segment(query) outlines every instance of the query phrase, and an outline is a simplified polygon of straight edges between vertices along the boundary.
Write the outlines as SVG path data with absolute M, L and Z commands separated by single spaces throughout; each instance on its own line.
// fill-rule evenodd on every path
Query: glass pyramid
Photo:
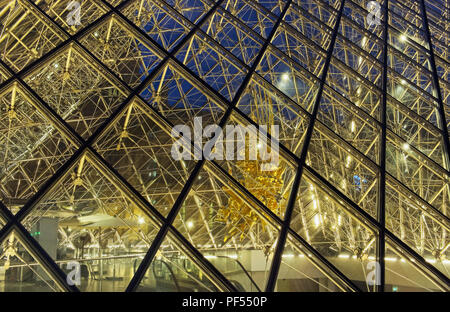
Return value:
M 79 291 L 381 291 L 450 291 L 450 101 L 450 2 L 442 0 L 124 0 L 32 0 L 10 1 L 0 2 L 0 290 Z M 247 134 L 218 135 L 218 130 L 246 128 Z M 275 165 L 267 166 L 268 155 L 277 155 Z M 185 152 L 181 160 L 173 155 L 181 146 Z M 252 136 L 260 139 L 256 147 L 247 142 Z M 221 157 L 221 146 L 235 157 Z M 216 157 L 206 157 L 208 145 Z

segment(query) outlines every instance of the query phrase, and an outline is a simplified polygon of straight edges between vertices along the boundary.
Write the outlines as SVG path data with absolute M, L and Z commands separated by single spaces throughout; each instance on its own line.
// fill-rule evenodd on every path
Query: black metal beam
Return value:
M 377 203 L 377 213 L 378 221 L 380 225 L 379 229 L 376 252 L 379 266 L 376 266 L 376 276 L 375 283 L 377 291 L 382 292 L 386 291 L 385 290 L 385 228 L 386 174 L 386 139 L 387 127 L 386 123 L 387 111 L 387 98 L 388 52 L 388 28 L 389 9 L 388 0 L 384 0 L 383 13 L 383 21 L 384 25 L 383 30 L 383 43 L 382 62 L 383 66 L 382 73 L 382 92 L 380 117 L 381 127 L 380 139 L 379 162 L 378 182 Z

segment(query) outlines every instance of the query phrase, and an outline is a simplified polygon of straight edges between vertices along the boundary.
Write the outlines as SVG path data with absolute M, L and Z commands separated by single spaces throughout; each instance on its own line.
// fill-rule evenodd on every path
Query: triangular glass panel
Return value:
M 375 218 L 377 214 L 377 187 L 378 181 L 376 167 L 356 152 L 347 144 L 318 122 L 316 122 L 315 129 L 312 135 L 311 142 L 308 149 L 306 164 L 311 167 L 319 174 L 340 191 L 354 201 L 359 204 L 361 208 Z
M 291 221 L 291 228 L 296 232 L 349 279 L 353 281 L 362 291 L 373 291 L 373 287 L 367 286 L 366 275 L 366 270 L 371 260 L 375 255 L 377 237 L 377 233 L 367 227 L 363 221 L 358 220 L 357 215 L 353 212 L 351 207 L 344 206 L 335 199 L 332 198 L 332 194 L 325 191 L 317 184 L 312 181 L 308 176 L 304 174 L 300 186 Z
M 141 97 L 155 110 L 159 112 L 166 120 L 174 126 L 188 126 L 190 131 L 191 139 L 194 139 L 195 134 L 195 127 L 199 126 L 201 128 L 199 133 L 200 137 L 205 126 L 213 124 L 219 124 L 225 110 L 224 106 L 211 98 L 200 83 L 196 79 L 188 80 L 188 74 L 170 65 L 166 65 L 141 93 Z M 170 133 L 173 129 L 169 126 L 165 129 Z
M 360 79 L 360 74 L 350 69 L 344 64 L 343 64 L 336 59 L 333 59 L 330 64 L 326 79 L 330 87 L 347 99 L 370 115 L 379 120 L 381 111 L 381 98 L 380 93 L 370 81 Z
M 124 22 L 112 16 L 93 29 L 79 41 L 102 62 L 122 79 L 126 83 L 132 88 L 140 84 L 157 65 L 161 59 L 156 54 L 156 48 L 145 40 L 137 37 L 136 32 Z
M 208 21 L 203 24 L 202 29 L 204 31 L 223 47 L 232 53 L 244 63 L 251 66 L 256 58 L 260 49 L 262 48 L 263 41 L 234 20 L 230 18 L 229 13 L 222 9 L 218 9 L 209 19 Z
M 411 195 L 403 188 L 389 179 L 386 186 L 386 228 L 398 237 L 403 242 L 423 257 L 429 263 L 435 267 L 442 273 L 450 278 L 450 250 L 448 249 L 449 239 L 447 238 L 448 232 L 444 218 L 434 215 L 425 202 L 420 203 L 417 199 L 413 199 Z
M 67 137 L 60 133 L 40 105 L 24 91 L 20 85 L 10 84 L 0 94 L 0 173 L 0 199 L 14 214 L 20 209 L 70 157 L 75 152 L 75 147 Z
M 35 1 L 37 6 L 47 14 L 61 27 L 72 35 L 76 33 L 105 14 L 108 9 L 99 1 L 78 1 L 77 4 L 73 4 L 71 0 L 51 0 L 47 1 Z M 78 7 L 79 4 L 79 11 L 75 11 Z M 77 12 L 79 12 L 79 21 L 78 19 Z
M 295 175 L 296 167 L 285 159 L 281 154 L 276 142 L 279 140 L 277 130 L 270 125 L 274 121 L 267 120 L 268 126 L 264 129 L 251 125 L 249 125 L 247 121 L 241 122 L 237 114 L 233 114 L 224 129 L 223 140 L 218 140 L 215 144 L 217 151 L 221 149 L 225 152 L 221 160 L 216 160 L 219 166 L 231 176 L 274 213 L 283 219 L 289 196 L 292 184 L 291 183 Z M 271 141 L 265 136 L 264 132 L 268 132 L 273 136 Z M 298 140 L 297 144 L 301 145 L 301 140 Z
M 445 215 L 450 216 L 450 213 L 447 208 L 449 199 L 448 186 L 448 176 L 446 171 L 441 167 L 430 161 L 406 141 L 393 136 L 388 135 L 386 145 L 386 170 L 395 178 L 402 183 L 413 192 L 425 200 Z
M 176 11 L 171 7 L 162 1 L 146 0 L 133 0 L 125 5 L 121 10 L 124 15 L 137 26 L 143 30 L 144 32 L 168 51 L 171 51 L 188 32 L 192 26 L 188 22 L 181 19 Z M 188 4 L 192 5 L 193 0 Z
M 437 292 L 441 291 L 438 286 L 434 283 L 416 268 L 414 266 L 410 261 L 416 261 L 413 259 L 409 260 L 395 252 L 389 245 L 386 245 L 385 268 L 385 292 Z
M 376 121 L 364 115 L 362 111 L 358 110 L 356 105 L 353 105 L 343 98 L 329 87 L 325 87 L 322 96 L 317 117 L 318 119 L 335 133 L 350 144 L 360 152 L 373 161 L 377 163 L 379 156 L 379 136 Z
M 73 283 L 83 291 L 124 291 L 134 274 L 133 269 L 137 267 L 152 241 L 158 230 L 155 219 L 151 218 L 151 213 L 143 211 L 142 206 L 135 201 L 131 201 L 124 191 L 119 189 L 109 173 L 102 172 L 91 160 L 83 156 L 74 169 L 67 173 L 44 199 L 39 202 L 24 219 L 22 223 L 48 253 L 62 268 L 68 275 L 73 276 Z
M 256 3 L 250 3 L 246 1 L 242 0 L 232 0 L 234 1 L 224 2 L 220 5 L 226 9 L 233 15 L 238 18 L 241 22 L 249 27 L 264 38 L 268 37 L 274 25 L 276 20 L 276 16 L 271 15 L 265 10 Z
M 340 292 L 343 290 L 338 287 L 336 283 L 326 275 L 311 262 L 308 253 L 303 252 L 294 244 L 290 243 L 289 238 L 283 252 L 279 271 L 276 284 L 275 291 L 280 292 Z
M 390 78 L 393 79 L 396 77 L 402 82 L 401 85 L 405 88 L 409 89 L 413 92 L 421 93 L 424 91 L 432 95 L 436 95 L 436 91 L 434 87 L 433 82 L 432 74 L 422 69 L 421 67 L 414 64 L 408 59 L 403 55 L 398 53 L 394 53 L 390 50 L 388 54 L 388 66 L 398 74 L 394 74 L 391 70 L 389 73 Z M 425 58 L 424 63 L 429 63 L 429 61 Z
M 128 95 L 126 89 L 115 79 L 100 67 L 75 45 L 64 48 L 47 63 L 39 64 L 34 71 L 27 75 L 24 79 L 27 84 L 36 91 L 39 96 L 63 119 L 80 135 L 86 139 L 111 115 L 114 110 Z
M 187 44 L 177 53 L 176 58 L 201 78 L 215 90 L 230 101 L 233 99 L 244 79 L 247 71 L 240 61 L 234 58 L 230 58 L 224 50 L 224 48 L 219 46 L 213 41 L 204 36 L 201 32 L 197 32 Z
M 342 38 L 338 37 L 333 50 L 333 55 L 341 62 L 340 67 L 353 70 L 363 78 L 367 85 L 373 84 L 380 88 L 382 83 L 382 66 L 380 63 L 374 62 L 372 58 L 367 55 L 356 48 L 353 40 L 350 42 Z M 356 29 L 352 29 L 352 25 L 345 28 L 347 28 L 350 33 L 357 33 Z M 361 44 L 366 44 L 365 42 L 361 42 Z M 339 62 L 335 61 L 337 65 Z
M 285 55 L 274 49 L 267 50 L 257 68 L 257 73 L 295 102 L 306 110 L 312 112 L 314 103 L 319 85 L 317 79 L 310 73 L 300 65 L 285 57 Z
M 170 130 L 162 128 L 155 113 L 144 103 L 136 101 L 127 109 L 117 121 L 94 146 L 105 159 L 109 163 L 164 216 L 168 214 L 195 165 L 196 160 L 175 160 L 172 156 L 172 148 L 176 141 L 170 134 Z
M 51 25 L 50 21 L 44 16 L 36 12 L 34 8 L 25 2 L 13 1 L 7 2 L 2 2 L 2 13 L 0 17 L 0 23 L 2 26 L 2 33 L 0 42 L 1 60 L 7 64 L 13 71 L 18 72 L 35 60 L 41 57 L 67 39 L 64 33 Z
M 318 77 L 321 74 L 325 64 L 325 60 L 314 48 L 316 47 L 314 42 L 312 42 L 300 35 L 296 31 L 292 32 L 288 26 L 283 23 L 277 30 L 272 43 L 274 45 L 293 60 Z
M 308 120 L 305 115 L 301 113 L 297 104 L 290 100 L 274 87 L 259 77 L 254 77 L 250 82 L 240 99 L 237 105 L 238 109 L 254 121 L 258 126 L 267 126 L 268 132 L 271 125 L 277 125 L 279 130 L 279 142 L 297 155 L 300 155 L 302 149 L 304 136 L 308 125 Z
M 441 166 L 444 167 L 444 150 L 442 136 L 441 132 L 430 122 L 425 119 L 426 116 L 417 114 L 412 111 L 390 97 L 387 102 L 387 124 L 390 130 L 421 152 L 425 156 L 429 158 Z
M 387 92 L 392 99 L 391 102 L 398 102 L 407 108 L 428 121 L 436 127 L 440 128 L 439 121 L 439 114 L 437 109 L 438 105 L 435 99 L 432 95 L 437 96 L 434 94 L 428 94 L 420 90 L 405 79 L 400 75 L 389 72 L 387 79 Z
M 276 241 L 279 234 L 278 230 L 268 223 L 256 213 L 256 209 L 251 206 L 249 201 L 241 198 L 233 188 L 226 185 L 225 178 L 220 174 L 203 169 L 199 174 L 189 194 L 183 204 L 174 222 L 174 227 L 195 247 L 227 278 L 239 284 L 241 291 L 256 291 L 258 285 L 259 289 L 264 290 L 268 276 Z
M 60 290 L 50 276 L 45 271 L 40 264 L 25 247 L 18 238 L 14 231 L 0 244 L 0 292 L 55 292 Z

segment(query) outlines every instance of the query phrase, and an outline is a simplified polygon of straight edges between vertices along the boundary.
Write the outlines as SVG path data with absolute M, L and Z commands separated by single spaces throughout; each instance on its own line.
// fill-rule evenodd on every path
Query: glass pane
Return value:
M 20 209 L 52 176 L 71 156 L 75 151 L 76 146 L 68 139 L 52 121 L 55 120 L 48 113 L 21 85 L 9 84 L 0 93 L 0 107 L 5 113 L 0 113 L 0 199 L 13 213 L 17 213 Z
M 281 292 L 339 292 L 343 290 L 337 286 L 336 283 L 315 266 L 310 260 L 309 254 L 302 252 L 300 248 L 295 244 L 288 242 L 284 250 L 281 263 L 276 286 L 276 291 Z
M 179 247 L 166 237 L 162 243 L 155 257 L 150 265 L 137 290 L 140 292 L 205 292 L 218 291 L 214 285 L 196 265 L 183 253 Z
M 256 285 L 261 289 L 265 287 L 278 233 L 276 229 L 259 216 L 255 208 L 248 203 L 245 199 L 239 196 L 235 189 L 225 184 L 226 178 L 221 174 L 203 169 L 200 173 L 178 214 L 174 223 L 175 228 L 193 244 L 206 258 L 213 259 L 211 263 L 229 279 L 238 282 L 245 291 L 255 291 Z M 232 260 L 217 257 L 230 255 L 231 259 L 236 258 L 242 265 L 236 274 L 227 266 L 237 266 Z
M 41 96 L 44 101 L 81 136 L 86 139 L 107 119 L 122 101 L 126 99 L 127 93 L 122 85 L 109 74 L 101 69 L 92 58 L 86 56 L 84 52 L 75 46 L 69 46 L 53 57 L 50 62 L 38 65 L 36 70 L 24 77 L 25 82 Z
M 24 246 L 18 239 L 16 234 L 13 231 L 4 241 L 0 243 L 0 292 L 50 292 L 59 291 L 59 289 L 51 278 L 36 259 Z
M 294 209 L 291 224 L 291 228 L 301 236 L 313 247 L 331 263 L 357 285 L 362 291 L 374 291 L 374 288 L 369 285 L 366 279 L 366 269 L 368 265 L 374 258 L 376 254 L 376 247 L 377 233 L 369 229 L 360 221 L 356 218 L 352 208 L 344 206 L 340 203 L 332 198 L 331 194 L 327 192 L 322 187 L 305 176 L 302 180 Z
M 27 216 L 22 222 L 25 227 L 67 274 L 75 269 L 79 270 L 80 277 L 75 284 L 83 291 L 124 291 L 132 277 L 136 268 L 151 244 L 158 230 L 150 212 L 142 210 L 142 206 L 132 200 L 122 191 L 118 189 L 115 183 L 90 160 L 83 156 L 75 168 L 63 177 L 52 190 Z
M 67 39 L 65 34 L 55 27 L 51 27 L 51 22 L 44 16 L 30 6 L 25 2 L 20 2 L 14 1 L 7 3 L 2 3 L 0 18 L 0 23 L 2 26 L 2 35 L 0 39 L 0 44 L 1 58 L 13 71 L 18 72 L 28 65 L 32 62 L 38 59 Z
M 385 264 L 386 270 L 385 277 L 386 281 L 385 292 L 436 292 L 441 291 L 434 283 L 414 267 L 410 261 L 415 261 L 413 260 L 409 260 L 402 256 L 395 253 L 393 249 L 387 245 L 386 250 Z

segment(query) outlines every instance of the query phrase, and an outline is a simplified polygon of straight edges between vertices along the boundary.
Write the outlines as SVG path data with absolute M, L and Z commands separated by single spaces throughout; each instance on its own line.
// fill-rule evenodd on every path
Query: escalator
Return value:
M 144 292 L 209 292 L 218 290 L 201 271 L 192 264 L 188 259 L 177 256 L 173 257 L 160 259 L 155 259 L 144 277 L 138 290 Z M 235 287 L 240 292 L 260 290 L 244 267 L 235 259 L 223 256 L 214 258 L 221 262 L 228 262 L 228 267 L 235 269 L 228 271 L 221 271 Z M 244 284 L 250 284 L 254 287 L 245 287 Z M 219 268 L 221 266 L 216 263 L 212 263 Z M 232 276 L 240 276 L 239 280 Z

